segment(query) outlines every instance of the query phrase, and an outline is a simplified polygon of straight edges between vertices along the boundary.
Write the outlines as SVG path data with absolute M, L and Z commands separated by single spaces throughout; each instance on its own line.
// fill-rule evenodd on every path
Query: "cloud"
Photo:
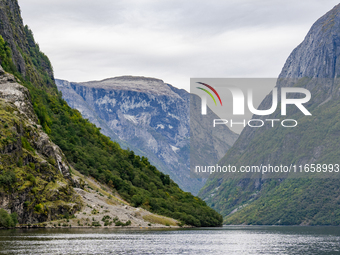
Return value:
M 95 1 L 81 0 L 44 0 L 19 0 L 24 22 L 30 26 L 40 47 L 50 57 L 57 78 L 73 81 L 97 80 L 120 75 L 141 75 L 159 78 L 175 86 L 189 90 L 189 77 L 277 77 L 286 59 L 292 50 L 301 42 L 311 26 L 317 19 L 334 6 L 337 2 L 316 0 L 306 1 L 278 0 L 274 1 L 264 0 L 192 1 L 165 0 L 161 1 L 151 0 L 99 0 Z

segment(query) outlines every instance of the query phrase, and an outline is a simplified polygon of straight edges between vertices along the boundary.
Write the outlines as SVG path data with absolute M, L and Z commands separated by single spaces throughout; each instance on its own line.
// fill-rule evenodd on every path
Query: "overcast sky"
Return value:
M 33 31 L 40 48 L 51 60 L 56 78 L 77 82 L 95 80 L 124 75 L 135 75 L 159 78 L 175 86 L 189 90 L 190 77 L 277 77 L 290 53 L 303 39 L 313 23 L 320 17 L 336 5 L 339 1 L 327 0 L 310 0 L 306 1 L 286 0 L 228 0 L 224 1 L 176 0 L 19 0 L 23 20 Z

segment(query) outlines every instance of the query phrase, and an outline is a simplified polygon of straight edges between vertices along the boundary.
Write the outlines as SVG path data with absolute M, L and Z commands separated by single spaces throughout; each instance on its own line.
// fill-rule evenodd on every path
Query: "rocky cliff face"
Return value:
M 34 112 L 29 92 L 26 88 L 18 84 L 14 76 L 5 73 L 0 66 L 0 131 L 1 135 L 0 146 L 1 153 L 0 162 L 0 167 L 1 171 L 0 178 L 1 185 L 0 192 L 0 207 L 6 209 L 12 213 L 15 212 L 18 214 L 19 223 L 33 223 L 56 219 L 59 214 L 67 213 L 72 214 L 80 208 L 80 199 L 73 190 L 72 185 L 74 184 L 70 174 L 70 168 L 60 148 L 53 143 L 38 124 L 38 120 Z
M 190 94 L 190 145 L 191 150 L 190 155 L 191 170 L 194 175 L 194 166 L 207 166 L 216 165 L 224 156 L 226 151 L 230 149 L 237 139 L 238 135 L 230 130 L 229 128 L 224 125 L 218 125 L 214 128 L 211 128 L 213 121 L 220 118 L 208 107 L 206 116 L 201 114 L 201 99 L 198 95 Z M 203 178 L 207 178 L 207 174 L 202 174 Z
M 315 22 L 306 36 L 303 42 L 296 48 L 293 51 L 288 58 L 278 78 L 293 78 L 308 77 L 331 78 L 338 77 L 340 66 L 339 58 L 340 34 L 340 25 L 339 14 L 340 6 L 338 5 Z
M 80 200 L 71 187 L 75 184 L 70 175 L 69 167 L 61 150 L 53 143 L 41 127 L 33 108 L 29 91 L 17 82 L 21 79 L 20 83 L 27 82 L 34 86 L 40 87 L 45 86 L 46 91 L 50 90 L 53 79 L 53 73 L 51 65 L 47 57 L 39 51 L 39 46 L 35 43 L 32 33 L 28 27 L 24 26 L 20 13 L 20 8 L 16 0 L 1 0 L 0 5 L 0 64 L 9 72 L 14 73 L 16 77 L 5 72 L 1 66 L 0 71 L 0 153 L 0 207 L 10 212 L 17 212 L 19 223 L 35 223 L 58 218 L 60 214 L 73 213 L 80 208 Z
M 339 77 L 340 31 L 339 27 L 340 19 L 340 4 L 336 7 L 322 17 L 314 24 L 302 43 L 291 53 L 284 66 L 278 80 L 277 88 L 286 87 L 300 87 L 308 89 L 311 93 L 312 99 L 304 106 L 311 112 L 313 116 L 305 116 L 295 107 L 289 107 L 287 113 L 290 118 L 297 120 L 299 124 L 296 128 L 287 129 L 280 127 L 273 128 L 269 127 L 257 129 L 246 127 L 235 144 L 220 162 L 236 165 L 258 165 L 262 164 L 281 165 L 288 165 L 293 164 L 300 165 L 316 163 L 337 164 L 340 155 L 340 151 L 338 147 L 340 130 L 338 125 L 340 104 L 339 105 L 340 85 Z M 338 198 L 339 192 L 338 180 L 302 179 L 286 179 L 266 180 L 262 178 L 252 179 L 244 179 L 241 175 L 239 179 L 227 180 L 210 180 L 208 185 L 202 189 L 199 195 L 205 199 L 211 206 L 224 214 L 227 223 L 270 224 L 339 224 L 340 211 Z M 279 109 L 270 116 L 253 116 L 254 119 L 283 119 Z M 259 109 L 269 109 L 272 103 L 271 94 L 262 101 Z M 299 197 L 296 193 L 304 195 Z M 320 204 L 324 199 L 328 200 Z M 335 192 L 330 192 L 331 188 Z M 329 214 L 333 211 L 333 216 Z
M 302 87 L 308 89 L 311 93 L 313 99 L 303 106 L 311 111 L 331 101 L 336 103 L 340 94 L 338 89 L 339 83 L 338 75 L 340 68 L 340 29 L 339 25 L 340 19 L 340 5 L 338 5 L 318 20 L 313 25 L 302 43 L 296 48 L 293 51 L 288 58 L 279 76 L 277 86 L 280 99 L 280 88 L 285 87 Z M 228 155 L 237 157 L 246 150 L 251 151 L 249 142 L 272 129 L 256 129 L 247 127 L 243 131 L 237 144 L 233 148 Z M 260 105 L 258 109 L 269 109 L 272 104 L 272 94 L 269 94 Z M 287 116 L 295 116 L 299 118 L 304 116 L 297 107 L 290 107 L 287 111 Z M 254 119 L 281 118 L 280 108 L 270 116 L 254 116 Z M 293 148 L 286 147 L 284 152 L 280 151 L 283 155 Z M 311 162 L 312 154 L 309 159 L 297 163 Z M 279 159 L 282 162 L 277 154 L 276 157 L 272 157 L 271 160 Z M 299 130 L 295 128 L 292 132 Z
M 51 86 L 54 78 L 51 64 L 48 58 L 43 54 L 39 53 L 39 47 L 34 40 L 32 31 L 26 26 L 24 26 L 20 13 L 20 8 L 17 0 L 0 0 L 0 34 L 9 46 L 12 53 L 11 59 L 15 67 L 15 71 L 19 72 L 23 77 L 33 83 L 39 84 L 41 86 Z M 0 58 L 0 65 L 2 61 Z
M 0 28 L 0 33 L 5 40 L 10 46 L 12 50 L 13 56 L 13 61 L 16 66 L 18 71 L 25 76 L 26 74 L 26 69 L 25 62 L 23 57 L 16 46 L 17 43 L 20 48 L 26 48 L 26 42 L 22 39 L 26 38 L 25 31 L 23 26 L 17 26 L 14 24 L 23 24 L 20 14 L 20 8 L 17 1 L 0 1 L 0 21 L 1 19 Z
M 158 169 L 169 175 L 181 188 L 194 194 L 203 186 L 204 181 L 190 178 L 190 162 L 189 158 L 190 146 L 189 106 L 190 94 L 184 90 L 180 90 L 158 79 L 141 77 L 124 76 L 100 81 L 81 83 L 70 83 L 66 81 L 56 80 L 57 86 L 70 106 L 79 110 L 83 116 L 102 128 L 102 132 L 121 144 L 125 148 L 129 147 L 138 154 L 148 157 L 152 163 L 156 165 Z M 216 146 L 221 152 L 221 157 L 227 151 L 236 139 L 237 135 L 228 130 L 225 134 L 231 135 L 226 143 L 221 143 Z

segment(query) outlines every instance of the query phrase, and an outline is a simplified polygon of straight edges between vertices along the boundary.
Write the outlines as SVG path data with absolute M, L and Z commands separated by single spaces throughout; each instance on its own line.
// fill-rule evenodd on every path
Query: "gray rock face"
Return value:
M 340 66 L 339 56 L 340 52 L 340 21 L 339 17 L 340 5 L 337 5 L 331 10 L 315 22 L 306 36 L 303 42 L 296 48 L 293 51 L 288 58 L 283 68 L 279 78 L 319 77 L 320 78 L 334 78 L 339 74 Z
M 201 100 L 199 96 L 192 94 L 190 96 L 190 133 L 190 140 L 191 154 L 190 156 L 192 172 L 195 166 L 205 166 L 214 165 L 218 163 L 220 159 L 224 156 L 226 151 L 232 146 L 237 139 L 239 135 L 231 131 L 230 129 L 223 125 L 218 125 L 214 128 L 210 128 L 214 119 L 220 119 L 215 113 L 211 111 L 209 107 L 207 109 L 207 115 L 201 115 Z M 208 177 L 204 173 L 202 177 Z
M 292 118 L 298 121 L 299 125 L 295 128 L 290 129 L 265 127 L 258 129 L 247 127 L 242 131 L 238 140 L 220 162 L 236 165 L 252 165 L 269 164 L 273 165 L 306 164 L 325 162 L 334 164 L 340 153 L 337 143 L 339 129 L 336 123 L 339 118 L 338 114 L 340 90 L 340 81 L 339 77 L 340 71 L 340 4 L 331 10 L 314 23 L 304 40 L 298 47 L 294 49 L 288 58 L 280 74 L 276 87 L 279 89 L 283 87 L 300 87 L 308 89 L 311 93 L 312 99 L 304 105 L 314 116 L 304 116 L 296 106 L 288 107 L 287 118 Z M 238 180 L 217 180 L 209 181 L 210 185 L 203 188 L 199 195 L 225 216 L 243 204 L 255 204 L 266 196 L 270 197 L 270 192 L 280 185 L 294 185 L 295 179 L 284 179 L 280 181 L 265 193 L 263 187 L 267 181 L 263 179 L 243 179 L 241 175 Z M 269 116 L 253 116 L 253 119 L 284 119 L 279 109 Z M 262 102 L 258 109 L 269 109 L 272 104 L 272 97 L 270 93 Z M 221 202 L 228 200 L 229 194 L 236 194 L 239 187 L 243 190 L 227 202 Z M 330 184 L 326 182 L 320 182 L 320 189 L 327 189 Z M 300 219 L 304 219 L 303 210 L 294 212 Z M 276 208 L 281 202 L 274 198 L 270 201 L 277 204 L 270 204 Z M 298 201 L 292 199 L 290 206 Z M 311 182 L 309 187 L 313 187 L 315 183 Z M 266 224 L 266 222 L 259 222 L 257 224 Z M 282 219 L 288 215 L 282 214 Z M 223 188 L 229 185 L 230 189 Z M 316 203 L 314 208 L 319 209 Z M 238 215 L 243 214 L 241 209 Z M 333 181 L 338 184 L 338 179 Z M 282 197 L 286 194 L 282 193 Z
M 17 212 L 19 223 L 35 223 L 55 219 L 58 214 L 66 212 L 73 213 L 80 209 L 80 202 L 78 197 L 71 187 L 75 184 L 70 174 L 70 168 L 63 153 L 59 147 L 53 143 L 38 123 L 38 119 L 35 114 L 28 89 L 17 83 L 14 76 L 4 72 L 0 65 L 0 101 L 2 114 L 0 119 L 1 124 L 6 123 L 7 128 L 0 128 L 1 137 L 5 137 L 9 129 L 12 137 L 10 141 L 5 141 L 1 140 L 0 147 L 0 158 L 1 174 L 12 169 L 14 163 L 17 181 L 16 185 L 20 185 L 19 178 L 25 179 L 28 174 L 27 169 L 29 165 L 33 167 L 31 170 L 33 176 L 40 181 L 36 188 L 36 184 L 18 187 L 11 192 L 6 191 L 2 185 L 0 195 L 0 207 L 12 212 Z M 45 202 L 47 213 L 38 213 L 34 211 L 34 206 L 43 201 Z M 36 197 L 32 196 L 34 189 L 38 189 L 43 193 Z M 29 146 L 22 144 L 26 141 Z M 66 201 L 61 201 L 62 197 Z M 31 203 L 31 207 L 26 205 Z
M 280 88 L 285 87 L 302 87 L 307 89 L 311 92 L 312 100 L 306 104 L 304 104 L 307 109 L 312 109 L 322 105 L 332 100 L 336 100 L 340 97 L 340 92 L 337 88 L 339 84 L 338 78 L 340 73 L 340 3 L 315 22 L 306 36 L 303 42 L 294 49 L 288 58 L 281 72 L 276 86 L 279 92 L 278 94 L 280 99 Z M 258 136 L 270 129 L 257 129 L 246 127 L 243 131 L 237 143 L 233 148 L 233 152 L 229 154 L 229 159 L 240 156 L 246 150 L 252 150 L 249 145 L 255 136 Z M 272 94 L 270 93 L 260 104 L 259 109 L 269 109 L 272 104 Z M 270 116 L 258 116 L 254 115 L 252 119 L 281 118 L 280 111 L 278 110 Z M 300 112 L 296 107 L 288 108 L 288 115 L 291 116 Z M 277 154 L 274 158 L 278 158 Z M 302 117 L 302 114 L 297 117 Z
M 152 163 L 161 171 L 169 175 L 184 190 L 196 194 L 203 185 L 205 180 L 192 179 L 189 172 L 190 162 L 190 139 L 189 106 L 190 94 L 184 90 L 180 90 L 158 79 L 142 77 L 124 76 L 98 81 L 78 83 L 56 80 L 56 83 L 64 98 L 70 106 L 79 110 L 83 116 L 102 128 L 102 132 L 118 142 L 124 148 L 129 148 L 138 154 L 148 157 Z M 237 136 L 231 132 L 234 136 L 226 143 L 220 144 L 218 149 L 223 151 L 223 155 L 235 140 Z
M 5 100 L 6 102 L 14 104 L 17 108 L 24 119 L 31 125 L 37 125 L 38 119 L 33 109 L 30 96 L 28 89 L 17 83 L 15 77 L 12 75 L 4 73 L 2 67 L 0 65 L 0 73 L 4 74 L 0 78 L 0 98 Z M 51 141 L 47 134 L 43 132 L 42 128 L 39 126 L 36 130 L 33 141 L 37 151 L 45 157 L 49 158 L 51 157 L 55 159 L 59 170 L 64 176 L 66 178 L 70 179 L 70 174 L 68 165 L 65 160 L 65 157 L 62 152 L 60 148 Z
M 47 82 L 39 77 L 39 73 L 46 75 L 50 78 L 47 85 L 52 86 L 51 82 L 54 78 L 52 67 L 46 56 L 42 57 L 38 57 L 37 52 L 39 49 L 34 40 L 33 35 L 27 26 L 24 26 L 20 13 L 20 8 L 17 0 L 2 0 L 0 3 L 0 34 L 11 49 L 13 63 L 16 69 L 21 75 L 35 84 L 39 84 L 41 86 Z M 30 58 L 34 59 L 39 62 L 33 63 Z M 0 58 L 0 65 L 2 61 Z
M 0 18 L 1 22 L 0 29 L 0 33 L 6 42 L 8 42 L 11 48 L 13 55 L 13 61 L 16 66 L 18 71 L 24 76 L 26 75 L 26 69 L 24 59 L 16 46 L 16 43 L 19 44 L 20 48 L 23 49 L 24 43 L 25 33 L 24 28 L 22 24 L 23 23 L 20 14 L 20 8 L 16 0 L 10 0 L 6 1 L 0 1 Z M 20 26 L 13 26 L 13 24 L 20 24 Z M 17 38 L 14 38 L 14 33 Z

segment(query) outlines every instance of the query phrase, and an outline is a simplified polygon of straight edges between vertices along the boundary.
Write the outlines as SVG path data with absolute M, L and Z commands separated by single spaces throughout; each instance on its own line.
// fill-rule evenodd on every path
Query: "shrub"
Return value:
M 34 151 L 34 150 L 31 145 L 26 138 L 22 136 L 21 139 L 22 144 L 23 148 L 29 151 L 35 152 Z
M 108 215 L 104 215 L 106 216 L 103 216 L 102 221 L 104 222 L 112 218 Z
M 16 181 L 16 178 L 14 173 L 10 171 L 7 171 L 1 174 L 0 175 L 0 185 L 3 186 L 9 186 L 13 185 Z
M 54 157 L 50 156 L 48 159 L 48 161 L 51 165 L 55 166 L 53 165 L 56 165 L 56 162 Z
M 67 219 L 68 221 L 70 217 L 70 216 L 68 212 L 67 211 L 63 214 L 63 218 Z
M 36 185 L 36 178 L 31 174 L 30 173 L 27 177 L 27 181 L 28 180 L 34 185 Z
M 36 204 L 34 208 L 34 211 L 37 213 L 41 213 L 45 210 L 43 210 L 44 208 L 42 204 L 40 203 L 38 204 Z
M 95 221 L 93 223 L 92 221 L 92 226 L 93 226 L 97 227 L 102 226 L 99 222 Z
M 115 222 L 115 226 L 123 226 L 124 223 L 123 223 L 119 220 Z
M 125 223 L 124 223 L 119 220 L 115 222 L 115 226 L 127 226 L 131 225 L 131 221 L 129 220 Z
M 113 222 L 108 220 L 107 219 L 104 223 L 104 226 L 108 226 L 112 225 Z
M 6 210 L 2 209 L 0 209 L 0 227 L 7 228 L 15 227 L 18 222 L 17 218 L 17 214 L 15 213 L 9 214 Z

